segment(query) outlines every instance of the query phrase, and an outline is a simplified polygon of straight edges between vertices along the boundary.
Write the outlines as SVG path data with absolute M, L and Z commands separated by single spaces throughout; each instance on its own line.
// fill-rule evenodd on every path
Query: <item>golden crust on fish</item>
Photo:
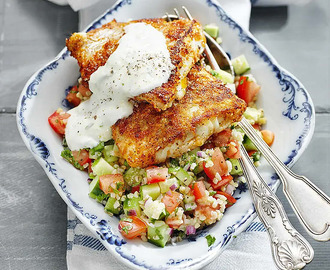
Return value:
M 174 102 L 171 108 L 160 112 L 154 109 L 150 104 L 144 103 L 139 104 L 134 108 L 134 112 L 128 117 L 117 121 L 117 122 L 112 128 L 113 137 L 119 149 L 121 156 L 126 159 L 130 166 L 135 167 L 144 167 L 163 162 L 170 157 L 178 157 L 186 152 L 204 144 L 209 137 L 213 134 L 221 131 L 241 119 L 242 115 L 246 108 L 246 103 L 235 95 L 218 80 L 206 71 L 203 67 L 195 65 L 187 76 L 188 80 L 187 92 L 183 99 Z
M 137 101 L 145 101 L 151 104 L 158 110 L 165 110 L 170 107 L 175 99 L 180 99 L 185 95 L 186 77 L 191 68 L 200 58 L 205 46 L 205 38 L 203 34 L 202 26 L 195 20 L 182 19 L 169 22 L 163 19 L 143 19 L 125 23 L 121 23 L 114 20 L 104 25 L 100 28 L 93 30 L 87 33 L 74 33 L 66 42 L 67 47 L 73 57 L 77 59 L 80 69 L 82 79 L 85 86 L 87 86 L 91 74 L 96 71 L 99 67 L 104 65 L 111 54 L 115 51 L 118 46 L 118 42 L 123 35 L 125 26 L 132 23 L 143 22 L 152 26 L 163 33 L 166 39 L 167 47 L 170 53 L 171 61 L 175 67 L 172 71 L 169 81 L 147 93 L 142 94 L 135 98 Z

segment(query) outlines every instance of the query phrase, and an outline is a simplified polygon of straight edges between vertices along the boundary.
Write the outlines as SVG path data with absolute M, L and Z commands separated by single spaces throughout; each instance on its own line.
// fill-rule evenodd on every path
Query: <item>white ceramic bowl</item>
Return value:
M 234 206 L 227 210 L 222 220 L 214 225 L 204 229 L 194 241 L 183 241 L 175 246 L 169 245 L 163 249 L 139 240 L 125 241 L 118 230 L 118 219 L 107 215 L 104 211 L 103 206 L 88 197 L 88 186 L 86 173 L 77 170 L 59 156 L 62 148 L 60 139 L 48 124 L 47 119 L 58 107 L 64 107 L 65 90 L 76 83 L 79 76 L 79 69 L 75 59 L 70 56 L 67 50 L 63 49 L 55 60 L 43 67 L 32 76 L 24 88 L 20 97 L 17 110 L 17 117 L 18 127 L 25 143 L 47 174 L 56 189 L 63 199 L 87 228 L 95 234 L 110 252 L 122 262 L 130 267 L 138 269 L 176 269 L 181 268 L 196 269 L 205 265 L 221 253 L 231 240 L 233 236 L 245 229 L 255 216 L 255 212 L 248 192 L 245 185 L 240 185 L 234 196 L 239 200 Z M 312 101 L 306 90 L 296 78 L 277 64 L 273 57 L 250 33 L 246 31 L 230 18 L 214 0 L 185 0 L 180 1 L 170 0 L 166 1 L 158 0 L 122 0 L 93 23 L 88 29 L 96 28 L 115 18 L 119 21 L 125 21 L 129 19 L 160 17 L 166 12 L 171 12 L 174 7 L 180 8 L 183 4 L 190 10 L 191 14 L 203 24 L 216 23 L 220 28 L 220 34 L 223 40 L 222 46 L 229 55 L 235 57 L 241 54 L 245 54 L 252 68 L 251 72 L 262 86 L 258 102 L 259 107 L 263 108 L 268 119 L 267 128 L 275 132 L 276 138 L 273 149 L 280 159 L 290 166 L 295 162 L 305 149 L 311 139 L 314 128 L 314 110 Z M 264 161 L 259 171 L 274 190 L 279 184 L 276 176 Z M 215 244 L 209 248 L 204 236 L 208 234 L 216 236 Z

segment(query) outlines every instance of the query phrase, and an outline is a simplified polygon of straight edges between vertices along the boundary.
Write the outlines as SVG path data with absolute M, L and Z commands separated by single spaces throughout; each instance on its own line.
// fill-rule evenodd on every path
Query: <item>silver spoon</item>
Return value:
M 248 121 L 243 117 L 239 125 L 256 146 L 270 164 L 275 170 L 283 184 L 283 190 L 286 197 L 289 201 L 299 220 L 308 233 L 316 240 L 321 241 L 326 241 L 330 240 L 330 198 L 309 180 L 305 176 L 300 176 L 294 173 L 286 166 L 279 159 L 270 148 L 260 137 Z M 208 59 L 212 68 L 217 71 L 220 67 L 214 57 L 212 57 L 212 52 L 216 52 L 223 55 L 222 61 L 226 61 L 228 62 L 221 65 L 226 66 L 230 66 L 231 62 L 226 54 L 215 40 L 208 35 L 206 35 L 207 41 L 213 44 L 214 51 L 211 51 L 206 45 L 206 50 L 207 56 L 211 55 Z M 189 12 L 185 7 L 182 7 L 188 18 L 193 19 Z M 231 68 L 231 72 L 233 76 L 233 71 Z
M 255 207 L 257 214 L 267 229 L 271 242 L 271 249 L 274 261 L 279 269 L 300 269 L 313 260 L 314 254 L 313 249 L 306 239 L 300 235 L 291 224 L 280 201 L 264 180 L 262 178 L 253 164 L 248 154 L 242 145 L 240 149 L 242 156 L 240 162 L 243 172 L 246 177 L 249 188 Z

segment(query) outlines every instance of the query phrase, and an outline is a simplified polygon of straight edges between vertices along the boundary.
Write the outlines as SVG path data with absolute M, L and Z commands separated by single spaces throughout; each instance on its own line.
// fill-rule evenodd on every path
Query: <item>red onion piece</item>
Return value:
M 198 157 L 202 158 L 204 153 L 202 151 L 198 151 L 197 154 Z
M 170 188 L 172 191 L 176 189 L 177 187 L 174 183 L 171 187 L 170 185 Z
M 194 226 L 190 225 L 189 224 L 186 228 L 186 233 L 187 235 L 191 235 L 196 233 L 196 228 Z
M 175 229 L 171 228 L 170 229 L 169 235 L 171 236 L 174 230 Z
M 128 216 L 136 216 L 137 214 L 136 210 L 134 209 L 132 209 L 128 211 Z
M 169 190 L 165 193 L 170 196 L 172 195 L 172 194 L 171 190 Z

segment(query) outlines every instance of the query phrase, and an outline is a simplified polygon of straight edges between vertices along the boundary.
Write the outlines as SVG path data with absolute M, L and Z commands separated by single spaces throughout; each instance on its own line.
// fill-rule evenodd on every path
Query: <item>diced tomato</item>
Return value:
M 125 189 L 124 184 L 124 180 L 122 175 L 120 174 L 109 174 L 107 175 L 103 175 L 99 176 L 99 181 L 100 189 L 106 194 L 112 193 L 112 192 L 121 194 L 123 193 Z
M 206 189 L 203 181 L 199 181 L 195 182 L 192 186 L 193 194 L 195 196 L 195 200 L 197 200 L 205 196 L 205 191 Z
M 261 129 L 261 128 L 260 124 L 255 123 L 255 124 L 252 125 L 254 129 L 258 130 L 259 132 Z
M 248 154 L 251 158 L 251 156 L 258 151 L 254 150 L 250 150 L 249 152 L 248 150 Z
M 67 120 L 70 116 L 70 114 L 66 113 L 61 109 L 56 110 L 50 117 L 49 115 L 48 121 L 50 125 L 57 134 L 64 135 L 65 133 L 65 129 L 67 121 Z
M 154 166 L 150 167 L 149 166 L 146 170 L 147 174 L 147 183 L 150 184 L 165 181 L 168 175 L 168 168 L 165 168 Z
M 226 129 L 220 132 L 213 135 L 212 138 L 212 142 L 216 145 L 214 146 L 221 147 L 227 145 L 231 136 L 232 130 L 229 128 Z
M 132 239 L 142 235 L 142 233 L 146 233 L 147 229 L 147 226 L 143 220 L 136 216 L 130 216 L 128 217 L 123 219 L 119 221 L 119 223 L 118 227 L 121 234 L 125 237 L 129 239 Z
M 131 193 L 135 193 L 136 191 L 139 192 L 140 190 L 140 185 L 136 186 L 135 186 L 131 188 Z
M 233 181 L 233 177 L 230 175 L 225 175 L 227 176 L 222 176 L 222 179 L 215 184 L 213 181 L 210 181 L 210 183 L 214 190 L 218 190 L 219 189 L 223 186 L 228 184 L 232 179 Z
M 214 222 L 214 216 L 212 214 L 214 211 L 220 209 L 220 205 L 219 205 L 215 208 L 211 207 L 213 206 L 207 205 L 197 204 L 197 207 L 195 211 L 197 211 L 201 214 L 206 217 L 206 221 L 205 219 L 206 224 Z M 213 222 L 212 221 L 213 219 Z
M 67 94 L 66 98 L 70 104 L 71 103 L 74 107 L 75 105 L 75 107 L 79 105 L 81 101 L 81 99 L 77 97 L 77 93 L 72 91 L 71 91 Z
M 91 160 L 89 163 L 88 170 L 88 174 L 89 174 L 93 173 L 92 164 Z
M 236 203 L 237 200 L 234 197 L 227 193 L 225 192 L 219 191 L 216 193 L 224 196 L 227 198 L 227 203 L 226 208 L 230 207 L 235 203 Z
M 183 219 L 177 216 L 173 216 L 171 215 L 165 219 L 165 222 L 170 228 L 177 229 L 184 223 Z
M 85 86 L 81 84 L 78 86 L 78 90 L 80 94 L 84 97 L 90 97 L 92 93 L 89 88 L 85 87 Z
M 262 130 L 261 132 L 263 140 L 269 145 L 267 146 L 271 146 L 273 144 L 275 137 L 274 133 L 272 131 L 268 130 Z
M 254 82 L 255 81 L 248 80 L 250 79 L 246 76 L 241 76 L 238 82 L 238 85 L 236 89 L 236 95 L 240 98 L 242 99 L 248 104 L 253 101 L 260 90 L 261 86 Z
M 212 180 L 214 179 L 217 173 L 221 176 L 227 173 L 228 169 L 225 159 L 220 149 L 221 148 L 216 147 L 212 156 L 213 167 L 206 167 L 206 163 L 204 161 L 203 165 L 204 171 L 208 177 Z
M 72 155 L 74 160 L 78 162 L 81 166 L 83 166 L 87 163 L 90 163 L 91 161 L 89 157 L 89 152 L 87 150 L 83 149 L 82 150 L 76 151 L 72 151 Z
M 182 196 L 179 192 L 173 191 L 171 191 L 164 195 L 164 196 L 161 201 L 165 204 L 165 207 L 166 209 L 170 214 L 178 207 L 182 200 Z
M 226 154 L 228 158 L 230 158 L 237 159 L 241 157 L 240 153 L 239 146 L 238 142 L 235 140 L 231 140 L 233 141 L 230 141 L 228 145 L 227 144 L 228 148 L 225 154 Z

